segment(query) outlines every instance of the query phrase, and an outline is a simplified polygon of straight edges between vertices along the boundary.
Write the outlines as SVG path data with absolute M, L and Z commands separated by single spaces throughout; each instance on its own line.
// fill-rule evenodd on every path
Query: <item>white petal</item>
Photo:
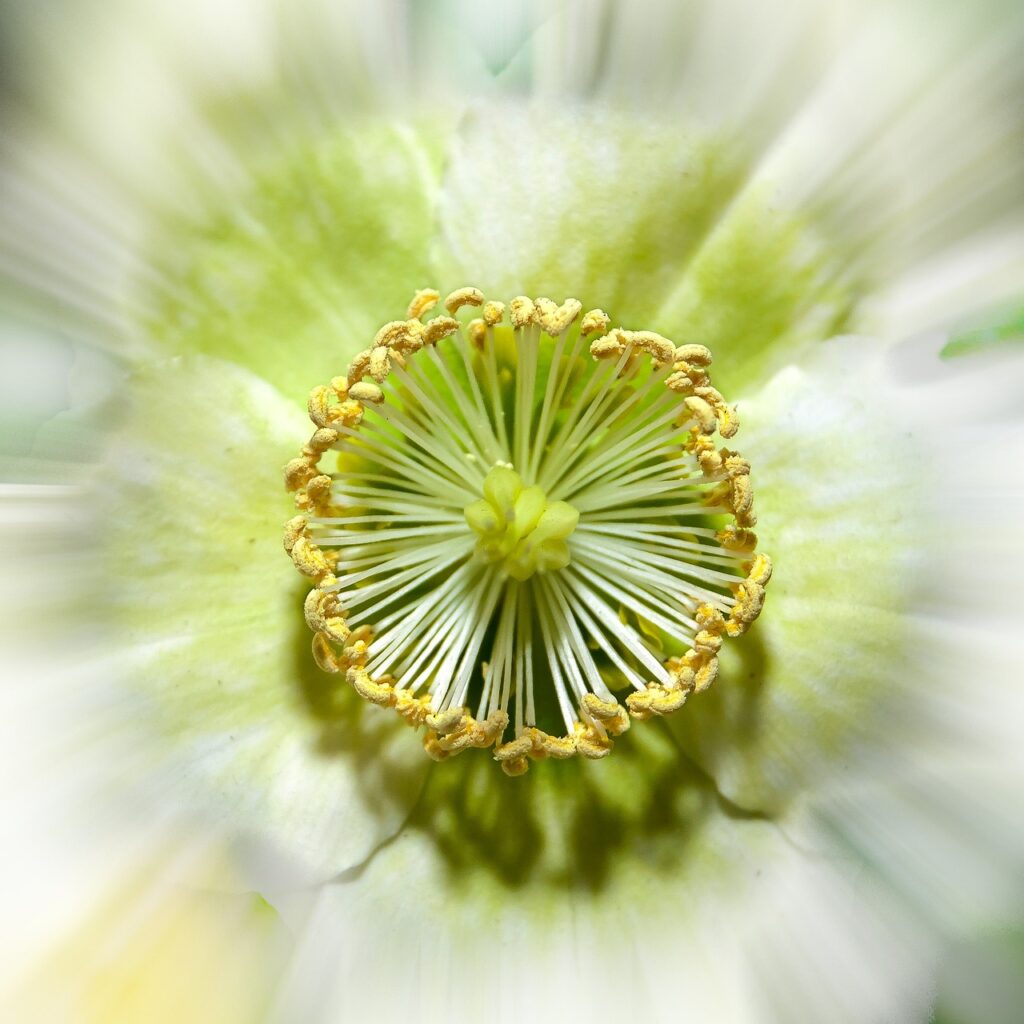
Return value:
M 307 419 L 247 371 L 211 359 L 193 358 L 152 368 L 132 383 L 130 415 L 109 457 L 102 499 L 102 598 L 97 618 L 117 653 L 113 665 L 133 699 L 124 728 L 139 732 L 141 772 L 161 767 L 169 801 L 192 803 L 241 837 L 263 842 L 318 878 L 345 869 L 393 832 L 416 797 L 428 764 L 415 740 L 396 719 L 366 705 L 336 677 L 325 676 L 313 665 L 301 603 L 307 588 L 281 548 L 281 525 L 294 511 L 283 488 L 281 468 L 313 430 Z

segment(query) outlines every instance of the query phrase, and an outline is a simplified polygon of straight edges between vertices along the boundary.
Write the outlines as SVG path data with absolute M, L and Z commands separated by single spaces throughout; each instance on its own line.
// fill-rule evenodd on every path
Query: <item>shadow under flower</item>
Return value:
M 429 776 L 403 827 L 428 837 L 446 864 L 453 883 L 463 883 L 471 872 L 483 872 L 493 882 L 512 891 L 525 885 L 598 892 L 609 886 L 619 865 L 641 863 L 654 872 L 669 870 L 687 857 L 689 846 L 713 815 L 760 820 L 771 818 L 762 810 L 736 807 L 718 791 L 712 777 L 688 754 L 687 732 L 703 732 L 740 742 L 757 734 L 767 655 L 756 634 L 747 634 L 737 646 L 737 670 L 725 674 L 708 693 L 693 698 L 673 718 L 690 717 L 684 731 L 671 718 L 636 722 L 616 743 L 612 756 L 596 762 L 581 760 L 535 762 L 523 778 L 507 778 L 488 755 L 474 750 L 439 764 L 428 763 Z M 384 806 L 409 797 L 411 756 L 424 758 L 418 736 L 396 716 L 361 700 L 342 678 L 319 671 L 309 654 L 309 634 L 299 617 L 295 639 L 295 678 L 310 717 L 319 725 L 316 749 L 326 756 L 348 759 L 361 778 L 368 806 Z M 716 687 L 731 687 L 729 700 L 712 699 Z

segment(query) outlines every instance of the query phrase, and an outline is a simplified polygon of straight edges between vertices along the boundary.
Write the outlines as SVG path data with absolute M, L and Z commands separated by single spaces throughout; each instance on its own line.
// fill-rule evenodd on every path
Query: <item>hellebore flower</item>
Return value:
M 246 886 L 261 891 L 298 935 L 272 1007 L 281 1019 L 577 1019 L 628 1012 L 641 1019 L 926 1020 L 943 943 L 998 909 L 1024 836 L 1000 819 L 999 800 L 1019 791 L 1021 702 L 1007 678 L 1021 647 L 1007 632 L 1022 595 L 1020 357 L 940 360 L 949 310 L 930 300 L 930 258 L 975 235 L 887 198 L 882 143 L 827 152 L 844 75 L 863 68 L 864 54 L 833 76 L 785 133 L 750 110 L 748 123 L 783 141 L 756 145 L 728 118 L 606 104 L 502 97 L 321 117 L 255 104 L 260 118 L 285 120 L 266 148 L 258 117 L 208 115 L 228 152 L 221 189 L 199 188 L 193 209 L 164 211 L 142 242 L 147 279 L 135 287 L 145 336 L 125 362 L 94 473 L 76 497 L 96 525 L 82 568 L 91 608 L 71 601 L 66 616 L 95 638 L 136 747 L 131 770 L 164 799 L 228 838 Z M 573 23 L 562 11 L 504 65 L 504 74 L 544 76 L 551 40 Z M 929 128 L 906 164 L 912 185 L 942 192 L 927 155 L 950 135 L 928 108 L 913 125 Z M 603 66 L 636 85 L 638 48 L 622 40 Z M 1021 169 L 998 126 L 976 146 Z M 998 281 L 998 247 L 970 264 L 975 280 Z M 672 12 L 658 7 L 644 31 L 681 32 Z M 889 51 L 869 29 L 857 42 L 873 60 Z M 970 285 L 966 271 L 948 291 L 955 312 Z M 942 63 L 937 57 L 906 70 L 910 84 Z M 962 217 L 987 225 L 992 216 L 963 201 Z M 669 93 L 649 81 L 647 106 Z

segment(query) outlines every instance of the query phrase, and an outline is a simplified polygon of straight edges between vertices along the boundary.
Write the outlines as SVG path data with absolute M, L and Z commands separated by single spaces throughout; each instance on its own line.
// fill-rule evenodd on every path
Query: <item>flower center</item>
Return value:
M 564 568 L 571 561 L 567 539 L 574 531 L 579 520 L 579 512 L 565 501 L 550 502 L 543 488 L 537 485 L 525 486 L 521 477 L 510 465 L 496 465 L 487 475 L 483 483 L 483 497 L 465 507 L 464 512 L 467 523 L 479 536 L 474 551 L 481 562 L 497 563 L 505 574 L 518 581 L 525 581 L 536 573 Z
M 436 291 L 417 292 L 404 321 L 387 323 L 341 376 L 311 392 L 308 410 L 317 430 L 284 474 L 301 513 L 286 524 L 285 546 L 297 568 L 317 582 L 304 603 L 318 665 L 343 675 L 361 696 L 426 729 L 425 748 L 438 760 L 472 747 L 490 747 L 508 775 L 522 774 L 532 758 L 604 757 L 631 720 L 671 713 L 714 681 L 722 639 L 742 633 L 760 612 L 772 565 L 756 554 L 749 463 L 711 438 L 736 434 L 736 414 L 709 381 L 710 351 L 698 344 L 677 345 L 654 332 L 613 329 L 602 310 L 583 312 L 578 301 L 516 298 L 506 307 L 467 287 L 446 297 L 447 315 L 427 316 L 440 299 Z M 482 317 L 465 322 L 457 315 L 464 307 L 482 307 Z M 329 451 L 338 453 L 335 472 L 319 466 Z

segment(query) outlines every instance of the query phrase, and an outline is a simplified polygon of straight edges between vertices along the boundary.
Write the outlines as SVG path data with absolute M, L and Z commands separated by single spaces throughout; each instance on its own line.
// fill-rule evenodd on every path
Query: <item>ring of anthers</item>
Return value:
M 395 710 L 411 727 L 425 727 L 424 748 L 439 761 L 472 747 L 493 748 L 493 757 L 510 776 L 524 774 L 531 759 L 607 756 L 614 738 L 629 729 L 630 718 L 641 720 L 676 712 L 691 695 L 708 689 L 718 674 L 718 654 L 724 638 L 742 635 L 761 612 L 772 567 L 768 556 L 755 552 L 754 515 L 749 463 L 737 453 L 712 442 L 714 432 L 728 440 L 738 431 L 737 415 L 710 382 L 711 352 L 701 344 L 676 344 L 653 332 L 611 328 L 608 316 L 598 308 L 581 316 L 580 332 L 594 360 L 619 360 L 620 366 L 645 355 L 663 375 L 664 385 L 681 403 L 681 421 L 692 423 L 681 446 L 695 461 L 710 487 L 704 500 L 710 511 L 732 515 L 732 522 L 714 534 L 720 549 L 736 556 L 745 575 L 728 585 L 734 599 L 728 615 L 710 603 L 698 604 L 693 617 L 696 628 L 690 650 L 663 663 L 668 676 L 630 694 L 623 703 L 588 691 L 579 701 L 579 720 L 570 734 L 554 735 L 525 724 L 511 740 L 503 740 L 510 721 L 507 711 L 497 710 L 478 721 L 467 706 L 435 707 L 432 696 L 404 688 L 389 673 L 373 677 L 366 667 L 374 633 L 372 625 L 349 626 L 337 581 L 341 552 L 320 547 L 310 530 L 311 520 L 338 511 L 332 503 L 332 477 L 319 468 L 322 457 L 358 431 L 367 408 L 380 408 L 386 396 L 380 385 L 418 353 L 463 330 L 478 353 L 491 337 L 490 331 L 508 319 L 514 329 L 536 328 L 556 340 L 579 319 L 583 307 L 573 298 L 558 305 L 548 298 L 515 297 L 508 305 L 487 300 L 478 289 L 466 287 L 450 293 L 443 302 L 448 314 L 425 318 L 441 300 L 437 290 L 417 291 L 404 319 L 383 325 L 370 347 L 356 355 L 345 374 L 311 390 L 307 408 L 315 429 L 308 442 L 284 469 L 284 481 L 301 512 L 284 525 L 284 547 L 299 572 L 316 583 L 303 603 L 316 663 L 325 672 L 342 674 L 362 699 Z M 481 307 L 482 316 L 465 324 L 454 315 L 464 307 Z

